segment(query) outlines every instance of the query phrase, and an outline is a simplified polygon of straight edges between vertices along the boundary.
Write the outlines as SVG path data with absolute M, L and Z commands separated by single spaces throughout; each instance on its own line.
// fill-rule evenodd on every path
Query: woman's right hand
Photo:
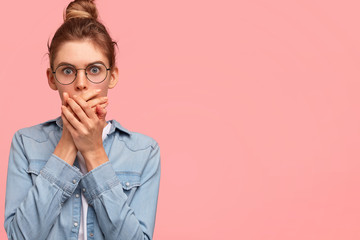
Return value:
M 68 129 L 63 124 L 63 129 L 61 138 L 56 147 L 54 151 L 54 154 L 65 161 L 70 165 L 73 165 L 77 153 L 77 149 L 75 145 L 71 135 Z M 96 97 L 100 92 L 96 90 L 93 90 L 80 95 L 86 102 L 88 102 L 99 118 L 105 118 L 106 113 L 105 109 L 108 104 L 107 97 Z M 63 105 L 67 106 L 67 100 L 69 97 L 68 93 L 64 92 L 63 95 Z M 62 113 L 62 118 L 65 118 Z M 71 112 L 71 108 L 68 108 Z

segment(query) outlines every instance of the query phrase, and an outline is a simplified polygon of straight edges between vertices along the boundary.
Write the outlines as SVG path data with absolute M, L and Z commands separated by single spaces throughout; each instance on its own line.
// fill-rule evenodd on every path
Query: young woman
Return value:
M 62 239 L 117 239 L 152 239 L 154 229 L 160 178 L 160 151 L 157 142 L 151 137 L 125 129 L 115 120 L 106 121 L 107 90 L 115 87 L 118 80 L 118 69 L 115 63 L 114 43 L 103 25 L 97 21 L 97 10 L 93 1 L 75 0 L 67 6 L 64 22 L 56 32 L 49 46 L 50 67 L 47 71 L 48 82 L 51 89 L 58 91 L 62 101 L 61 114 L 58 118 L 30 127 L 21 129 L 15 133 L 11 146 L 9 160 L 6 192 L 5 221 L 4 225 L 9 239 L 53 240 Z

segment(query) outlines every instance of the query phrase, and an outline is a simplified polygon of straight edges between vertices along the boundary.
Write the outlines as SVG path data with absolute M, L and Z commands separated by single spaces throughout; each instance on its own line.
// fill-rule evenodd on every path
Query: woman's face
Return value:
M 108 69 L 109 67 L 109 62 L 105 55 L 91 42 L 87 40 L 81 41 L 70 41 L 66 42 L 60 46 L 53 66 L 55 70 L 59 64 L 72 64 L 76 69 L 81 68 L 86 68 L 91 63 L 102 61 Z M 49 86 L 54 90 L 58 90 L 63 103 L 63 92 L 67 92 L 70 97 L 74 95 L 80 95 L 94 89 L 101 89 L 99 96 L 107 96 L 108 89 L 115 87 L 118 80 L 118 69 L 114 67 L 109 71 L 108 71 L 106 79 L 102 82 L 97 84 L 89 81 L 86 76 L 84 70 L 78 70 L 76 78 L 74 82 L 68 85 L 63 85 L 56 81 L 55 77 L 50 67 L 47 70 L 47 74 Z

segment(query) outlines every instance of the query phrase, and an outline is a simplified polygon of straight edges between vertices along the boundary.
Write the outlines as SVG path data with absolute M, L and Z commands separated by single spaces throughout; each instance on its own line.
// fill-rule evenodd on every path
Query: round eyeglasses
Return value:
M 111 68 L 112 67 L 108 68 L 102 63 L 93 63 L 84 68 L 80 68 L 76 69 L 74 65 L 68 64 L 62 64 L 57 67 L 52 73 L 55 75 L 55 79 L 61 84 L 64 85 L 68 85 L 74 82 L 77 76 L 77 71 L 80 70 L 85 70 L 85 74 L 88 80 L 93 83 L 98 84 L 102 82 L 106 79 L 108 72 Z

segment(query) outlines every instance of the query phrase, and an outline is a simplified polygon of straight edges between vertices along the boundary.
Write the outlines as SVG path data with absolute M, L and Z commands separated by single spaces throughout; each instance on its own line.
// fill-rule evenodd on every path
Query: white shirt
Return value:
M 87 240 L 87 232 L 86 225 L 88 205 L 87 201 L 82 193 L 81 194 L 81 203 L 82 201 L 81 207 L 81 211 L 80 226 L 79 231 L 78 240 Z M 77 154 L 79 162 L 80 167 L 80 171 L 84 174 L 88 173 L 87 172 L 85 161 L 81 153 L 78 150 Z M 111 124 L 110 122 L 104 127 L 102 135 L 103 142 L 109 132 L 110 130 Z

